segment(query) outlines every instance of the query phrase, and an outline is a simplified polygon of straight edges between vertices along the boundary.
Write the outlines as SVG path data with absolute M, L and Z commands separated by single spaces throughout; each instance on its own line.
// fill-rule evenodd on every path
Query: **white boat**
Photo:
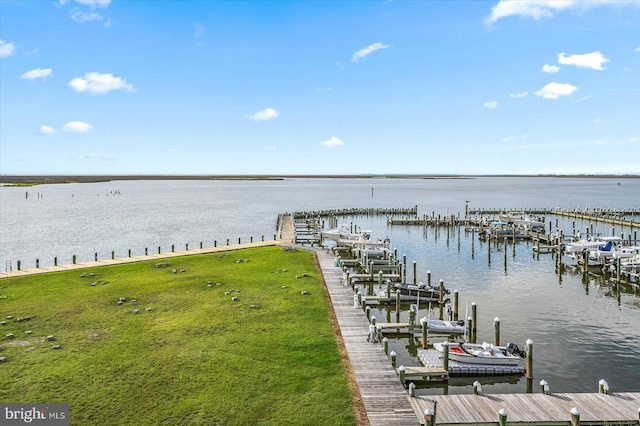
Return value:
M 562 263 L 566 265 L 573 266 L 584 263 L 584 252 L 603 251 L 611 251 L 611 248 L 616 247 L 622 244 L 623 240 L 622 238 L 613 236 L 611 237 L 603 237 L 599 236 L 574 242 L 564 243 L 562 249 Z M 601 257 L 603 258 L 607 255 L 588 254 L 588 266 L 596 266 L 602 264 Z
M 513 366 L 518 366 L 521 359 L 525 354 L 518 349 L 517 345 L 510 343 L 505 347 L 501 346 L 494 346 L 493 344 L 485 342 L 481 344 L 448 342 L 449 354 L 449 359 L 463 363 L 490 365 Z M 444 352 L 444 343 L 434 343 L 434 348 L 440 352 Z
M 464 320 L 452 321 L 431 319 L 427 319 L 427 329 L 430 331 L 442 333 L 453 334 L 464 334 L 466 329 Z
M 350 228 L 344 225 L 341 225 L 336 228 L 321 231 L 320 234 L 321 238 L 328 239 L 333 241 L 344 240 L 348 240 L 369 239 L 371 231 L 351 232 Z
M 609 242 L 616 243 L 622 243 L 623 239 L 620 237 L 605 237 L 599 236 L 597 237 L 593 237 L 589 239 L 585 239 L 575 242 L 565 243 L 562 248 L 563 253 L 569 253 L 582 252 L 585 250 L 594 250 L 599 248 L 597 247 L 603 247 Z
M 487 227 L 483 228 L 479 235 L 480 238 L 492 238 L 509 237 L 520 236 L 520 229 L 516 228 L 514 225 L 504 221 L 494 221 L 489 223 Z
M 366 257 L 368 259 L 388 259 L 392 252 L 387 247 L 374 245 L 367 245 L 363 247 L 352 248 L 352 252 L 356 258 Z

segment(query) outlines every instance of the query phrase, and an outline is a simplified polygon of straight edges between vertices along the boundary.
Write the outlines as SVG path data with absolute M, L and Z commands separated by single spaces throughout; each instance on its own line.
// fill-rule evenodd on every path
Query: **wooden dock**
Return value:
M 351 287 L 342 285 L 342 270 L 334 264 L 334 256 L 322 249 L 315 249 L 319 262 L 333 306 L 349 358 L 367 414 L 370 425 L 409 425 L 413 426 L 420 424 L 409 401 L 408 392 L 401 383 L 395 370 L 380 344 L 367 342 L 367 338 L 369 334 L 369 322 L 364 311 L 359 308 L 354 308 L 353 301 L 353 291 Z
M 570 426 L 571 410 L 576 407 L 580 413 L 580 422 L 584 425 L 639 425 L 640 393 L 635 393 L 620 393 L 602 394 L 598 393 L 520 394 L 480 394 L 421 396 L 411 398 L 411 403 L 419 419 L 424 419 L 424 413 L 427 408 L 433 409 L 436 402 L 436 422 L 437 426 L 460 425 L 496 425 L 498 421 L 498 412 L 502 409 L 507 410 L 507 423 L 522 426 L 537 425 L 555 425 Z

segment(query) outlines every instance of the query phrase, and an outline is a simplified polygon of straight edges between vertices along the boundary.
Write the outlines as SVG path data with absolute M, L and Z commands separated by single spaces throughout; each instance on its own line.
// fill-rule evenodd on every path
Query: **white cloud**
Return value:
M 565 65 L 572 65 L 583 68 L 590 68 L 596 70 L 601 70 L 605 69 L 601 66 L 605 63 L 610 61 L 604 57 L 601 52 L 597 51 L 581 55 L 574 55 L 568 56 L 564 53 L 558 53 L 558 63 Z
M 116 77 L 108 73 L 91 72 L 86 74 L 83 79 L 79 77 L 71 80 L 68 84 L 71 88 L 79 92 L 87 92 L 93 94 L 104 94 L 113 90 L 123 90 L 128 93 L 135 91 L 135 88 L 124 79 L 120 77 Z
M 542 71 L 546 73 L 556 73 L 558 72 L 560 68 L 558 66 L 545 64 L 542 68 Z
M 330 148 L 332 147 L 344 145 L 344 142 L 340 139 L 338 137 L 332 136 L 330 139 L 322 142 L 320 143 L 323 145 Z
M 108 7 L 111 2 L 111 0 L 73 0 L 77 3 L 89 6 L 93 9 L 98 8 L 104 8 Z M 59 4 L 62 5 L 69 3 L 70 0 L 59 0 Z
M 640 46 L 635 49 L 633 50 L 636 52 L 640 52 Z
M 249 116 L 250 119 L 254 121 L 265 121 L 273 119 L 279 116 L 279 112 L 272 108 L 267 108 L 259 111 L 254 114 Z
M 52 127 L 44 125 L 42 125 L 39 130 L 40 133 L 43 134 L 47 135 L 54 134 L 55 132 L 55 131 Z
M 528 91 L 526 91 L 522 92 L 508 95 L 512 98 L 523 98 L 527 96 L 528 95 Z
M 352 59 L 353 62 L 357 62 L 358 60 L 363 58 L 376 51 L 381 49 L 385 49 L 389 47 L 388 45 L 385 45 L 379 42 L 377 42 L 365 48 L 363 48 L 359 50 L 353 54 Z
M 67 123 L 63 126 L 62 130 L 68 132 L 83 133 L 88 131 L 92 129 L 94 127 L 90 125 L 90 124 L 79 121 L 72 121 Z
M 498 102 L 496 101 L 490 101 L 483 103 L 484 108 L 492 110 L 497 108 L 498 104 Z
M 4 41 L 5 40 L 0 40 L 0 57 L 6 57 L 11 55 L 16 52 L 15 51 L 15 46 L 13 43 Z
M 545 99 L 557 99 L 562 96 L 566 96 L 570 95 L 578 89 L 577 87 L 570 84 L 562 83 L 557 83 L 553 82 L 546 85 L 539 91 L 535 92 L 536 95 L 544 98 Z
M 99 21 L 103 20 L 102 15 L 96 12 L 84 12 L 74 8 L 71 12 L 70 18 L 74 21 L 78 23 L 83 23 L 88 22 Z
M 640 139 L 636 137 L 631 137 L 630 139 L 629 137 L 629 142 L 634 143 L 638 142 L 639 140 L 640 142 Z
M 500 0 L 496 5 L 491 8 L 491 12 L 485 21 L 490 24 L 495 22 L 502 18 L 513 16 L 517 16 L 536 19 L 547 18 L 553 17 L 553 13 L 576 6 L 577 1 L 569 0 Z
M 497 4 L 491 8 L 491 14 L 485 18 L 485 23 L 490 24 L 494 23 L 500 19 L 512 16 L 518 16 L 524 18 L 531 18 L 537 20 L 545 18 L 552 18 L 555 13 L 573 9 L 587 10 L 595 7 L 604 6 L 616 6 L 620 7 L 629 5 L 638 6 L 638 0 L 627 1 L 607 0 L 504 0 L 500 0 Z
M 23 79 L 34 80 L 40 78 L 44 78 L 49 77 L 52 73 L 52 69 L 48 68 L 47 69 L 43 69 L 37 68 L 38 69 L 31 70 L 24 73 L 20 78 Z

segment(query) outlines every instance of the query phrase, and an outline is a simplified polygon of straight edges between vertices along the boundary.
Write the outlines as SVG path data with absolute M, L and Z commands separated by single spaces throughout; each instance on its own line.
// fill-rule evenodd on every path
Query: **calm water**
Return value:
M 305 179 L 274 181 L 128 181 L 88 184 L 49 185 L 26 188 L 0 187 L 0 260 L 3 266 L 21 260 L 23 268 L 34 267 L 37 258 L 42 266 L 52 265 L 55 256 L 60 264 L 69 263 L 75 253 L 79 262 L 108 257 L 114 250 L 117 257 L 143 254 L 146 246 L 150 253 L 170 251 L 172 243 L 178 251 L 188 247 L 220 245 L 262 237 L 273 239 L 278 212 L 357 207 L 418 207 L 419 214 L 464 214 L 466 200 L 470 207 L 530 208 L 537 207 L 586 208 L 640 208 L 640 179 L 504 178 L 478 178 L 474 179 Z M 534 392 L 540 380 L 545 379 L 553 392 L 597 391 L 598 380 L 606 378 L 612 391 L 640 391 L 640 293 L 632 287 L 613 285 L 598 275 L 585 276 L 573 270 L 557 275 L 550 253 L 534 258 L 531 243 L 508 244 L 505 268 L 503 245 L 490 249 L 463 231 L 401 226 L 388 227 L 383 217 L 352 217 L 344 220 L 374 231 L 374 236 L 389 236 L 394 247 L 411 262 L 416 261 L 418 281 L 424 281 L 429 270 L 435 282 L 442 278 L 449 289 L 459 289 L 461 310 L 474 301 L 478 307 L 478 341 L 493 340 L 493 318 L 501 318 L 501 342 L 513 341 L 523 348 L 526 338 L 534 341 Z M 415 344 L 404 338 L 390 342 L 404 365 L 415 365 Z M 484 392 L 522 392 L 526 387 L 523 379 L 483 386 Z M 599 224 L 597 230 L 608 235 L 624 231 Z M 470 392 L 470 386 L 449 386 L 448 393 Z M 574 223 L 560 219 L 558 227 L 570 233 Z M 386 321 L 387 312 L 377 310 L 373 314 Z M 443 389 L 423 389 L 418 392 L 443 393 Z M 575 222 L 577 229 L 586 229 L 590 224 Z M 427 310 L 421 309 L 420 316 L 427 316 Z

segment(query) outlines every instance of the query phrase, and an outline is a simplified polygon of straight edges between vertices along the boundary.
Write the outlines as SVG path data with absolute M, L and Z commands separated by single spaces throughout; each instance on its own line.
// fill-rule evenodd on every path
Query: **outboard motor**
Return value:
M 526 357 L 526 352 L 519 349 L 516 343 L 508 343 L 506 347 L 507 352 L 514 355 L 517 355 L 523 358 Z

